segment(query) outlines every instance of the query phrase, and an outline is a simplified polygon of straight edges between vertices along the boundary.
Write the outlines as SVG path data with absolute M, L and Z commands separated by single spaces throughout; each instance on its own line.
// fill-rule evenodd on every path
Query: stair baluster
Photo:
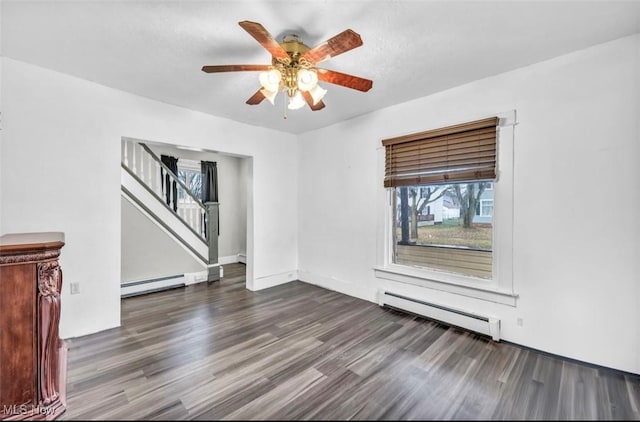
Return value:
M 125 166 L 127 167 L 129 166 L 128 153 L 128 148 L 129 142 L 126 140 L 124 140 L 123 144 L 122 142 L 123 150 L 123 161 Z
M 139 174 L 138 174 L 140 178 L 144 183 L 148 185 L 144 178 L 144 160 L 145 156 L 140 150 L 140 165 Z
M 132 165 L 133 163 L 132 169 L 133 173 L 137 175 L 136 164 L 136 156 L 135 152 L 137 143 L 133 143 L 135 144 L 132 144 Z
M 162 183 L 161 178 L 162 178 L 160 169 L 161 169 L 160 165 L 158 162 L 154 161 L 156 170 L 155 169 L 156 177 L 156 183 L 155 190 L 156 194 L 160 197 L 163 197 L 164 193 L 162 187 Z

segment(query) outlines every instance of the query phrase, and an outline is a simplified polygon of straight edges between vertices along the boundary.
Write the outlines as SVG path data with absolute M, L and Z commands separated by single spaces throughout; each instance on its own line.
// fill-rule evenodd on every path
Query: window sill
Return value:
M 452 274 L 407 267 L 396 265 L 391 265 L 384 267 L 378 267 L 374 268 L 375 276 L 379 278 L 404 283 L 411 284 L 432 289 L 497 303 L 515 307 L 518 295 L 513 292 L 499 289 L 490 285 L 490 281 L 471 277 L 457 276 Z

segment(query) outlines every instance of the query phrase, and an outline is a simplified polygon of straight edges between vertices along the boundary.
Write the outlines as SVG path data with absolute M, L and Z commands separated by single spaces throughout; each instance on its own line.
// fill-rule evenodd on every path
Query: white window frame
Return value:
M 181 170 L 195 172 L 201 172 L 201 161 L 180 158 L 178 160 L 178 169 Z
M 384 147 L 378 148 L 378 181 L 380 188 L 377 233 L 377 255 L 374 273 L 377 278 L 400 282 L 508 305 L 515 306 L 518 295 L 514 292 L 513 279 L 513 186 L 514 128 L 517 122 L 515 109 L 507 112 L 498 114 L 499 122 L 497 133 L 497 179 L 493 186 L 494 201 L 493 218 L 493 245 L 492 260 L 493 276 L 491 280 L 420 267 L 395 264 L 393 260 L 393 197 L 394 189 L 382 187 L 384 178 Z M 470 118 L 463 121 L 477 120 L 479 118 Z M 444 127 L 459 122 L 440 125 Z
M 494 200 L 492 199 L 480 199 L 479 210 L 479 214 L 476 214 L 477 216 L 482 217 L 492 217 L 493 213 L 493 206 Z M 491 202 L 492 206 L 492 213 L 491 215 L 483 214 L 483 208 L 484 210 L 483 203 L 488 203 L 486 202 Z

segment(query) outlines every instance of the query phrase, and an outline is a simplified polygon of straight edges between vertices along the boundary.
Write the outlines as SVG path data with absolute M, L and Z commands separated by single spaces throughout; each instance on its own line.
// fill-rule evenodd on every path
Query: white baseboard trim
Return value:
M 377 289 L 373 286 L 364 290 L 360 287 L 356 288 L 354 283 L 336 278 L 313 273 L 305 270 L 299 270 L 298 272 L 299 280 L 320 287 L 341 293 L 367 301 L 377 303 Z
M 218 259 L 218 263 L 222 265 L 235 263 L 239 262 L 237 253 L 236 255 L 232 255 L 220 257 Z
M 255 278 L 253 281 L 253 287 L 252 291 L 255 291 L 265 289 L 293 281 L 298 280 L 298 270 L 291 270 L 286 272 Z
M 122 283 L 121 288 L 121 297 L 126 297 L 132 295 L 161 290 L 168 287 L 181 286 L 186 285 L 186 279 L 184 275 L 175 275 L 177 276 L 163 277 L 156 279 L 126 282 Z
M 223 265 L 227 264 L 238 263 L 242 263 L 246 264 L 246 254 L 242 253 L 237 253 L 239 254 L 220 257 L 218 258 L 218 262 Z

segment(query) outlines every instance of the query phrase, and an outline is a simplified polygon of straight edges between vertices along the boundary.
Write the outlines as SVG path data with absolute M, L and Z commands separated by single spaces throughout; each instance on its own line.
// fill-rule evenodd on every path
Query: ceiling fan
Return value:
M 285 36 L 282 43 L 278 43 L 260 23 L 247 21 L 243 21 L 238 23 L 272 55 L 272 64 L 221 65 L 203 66 L 202 71 L 209 73 L 244 71 L 260 71 L 259 80 L 261 87 L 245 102 L 250 105 L 257 105 L 266 99 L 273 104 L 277 93 L 281 91 L 287 92 L 288 108 L 293 110 L 301 108 L 307 103 L 313 112 L 322 109 L 326 106 L 322 100 L 327 91 L 318 85 L 319 81 L 330 83 L 365 92 L 371 89 L 373 82 L 370 80 L 339 72 L 316 67 L 319 63 L 362 45 L 361 36 L 349 29 L 312 48 L 308 47 L 295 35 Z

